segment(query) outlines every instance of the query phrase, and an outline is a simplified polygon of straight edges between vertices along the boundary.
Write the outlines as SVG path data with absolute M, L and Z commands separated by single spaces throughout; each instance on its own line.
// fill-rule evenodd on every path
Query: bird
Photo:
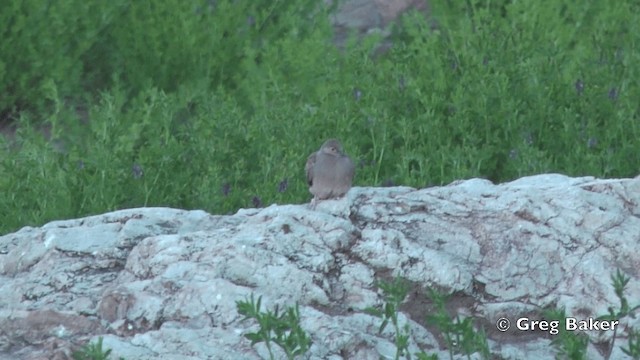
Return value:
M 353 162 L 349 156 L 345 154 L 342 146 L 339 140 L 333 139 L 326 140 L 319 150 L 309 155 L 305 166 L 305 170 L 310 193 L 314 196 L 311 202 L 311 207 L 314 208 L 318 200 L 332 199 L 341 197 L 345 195 L 351 187 L 355 171 L 355 167 Z

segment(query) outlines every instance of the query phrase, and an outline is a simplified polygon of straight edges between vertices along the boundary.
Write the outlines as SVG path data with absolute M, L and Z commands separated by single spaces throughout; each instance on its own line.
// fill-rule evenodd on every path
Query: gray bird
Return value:
M 355 167 L 351 159 L 343 152 L 343 148 L 340 142 L 335 139 L 330 139 L 325 142 L 318 151 L 313 153 L 308 157 L 305 168 L 307 180 L 310 187 L 309 190 L 314 196 L 310 206 L 315 207 L 316 201 L 341 197 L 351 188 L 354 175 Z

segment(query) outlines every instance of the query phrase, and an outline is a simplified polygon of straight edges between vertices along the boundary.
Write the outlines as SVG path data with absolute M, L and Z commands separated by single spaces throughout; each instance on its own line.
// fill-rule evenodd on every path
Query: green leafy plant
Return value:
M 639 332 L 632 328 L 628 329 L 628 343 L 626 347 L 622 347 L 622 351 L 633 359 L 636 360 L 640 359 L 640 332 Z
M 577 360 L 586 359 L 587 347 L 589 343 L 589 339 L 586 334 L 578 331 L 567 331 L 564 326 L 558 326 L 558 334 L 554 335 L 552 342 L 557 351 L 556 359 L 573 359 Z M 551 321 L 557 321 L 561 324 L 565 324 L 567 316 L 564 309 L 557 309 L 551 308 L 543 310 L 543 317 Z
M 436 309 L 435 313 L 427 315 L 427 321 L 437 327 L 443 336 L 449 352 L 451 359 L 453 359 L 455 354 L 464 354 L 470 360 L 472 354 L 479 353 L 483 359 L 490 359 L 491 355 L 489 349 L 486 336 L 483 330 L 475 330 L 472 318 L 463 318 L 458 315 L 454 318 L 449 314 L 445 307 L 448 297 L 434 289 L 429 289 L 429 297 Z
M 318 7 L 319 1 L 220 0 L 134 2 L 121 0 L 97 4 L 75 0 L 43 6 L 37 1 L 8 0 L 0 4 L 0 23 L 6 30 L 0 49 L 0 125 L 19 128 L 6 138 L 0 135 L 0 234 L 28 225 L 37 226 L 55 219 L 85 216 L 131 207 L 167 206 L 226 214 L 248 207 L 280 203 L 300 203 L 310 200 L 301 171 L 303 158 L 328 137 L 339 137 L 358 165 L 355 185 L 395 184 L 416 187 L 445 184 L 457 179 L 479 177 L 501 182 L 527 175 L 550 172 L 611 177 L 635 177 L 640 159 L 640 126 L 637 100 L 640 96 L 637 67 L 627 65 L 640 62 L 640 52 L 630 50 L 640 41 L 638 2 L 629 0 L 585 6 L 562 0 L 550 6 L 533 2 L 456 2 L 440 0 L 430 1 L 430 17 L 410 12 L 394 24 L 388 52 L 376 51 L 381 38 L 356 39 L 337 49 L 326 8 Z
M 271 343 L 278 345 L 285 353 L 288 359 L 293 359 L 297 356 L 305 354 L 309 349 L 313 341 L 300 326 L 300 317 L 298 305 L 288 308 L 280 314 L 277 305 L 274 311 L 268 310 L 264 312 L 261 309 L 261 295 L 256 301 L 252 293 L 251 298 L 243 301 L 236 301 L 237 310 L 239 314 L 244 316 L 243 320 L 254 319 L 258 324 L 259 328 L 257 332 L 251 332 L 244 335 L 254 345 L 258 343 L 264 342 L 268 350 L 271 359 L 274 359 Z
M 484 359 L 490 359 L 490 352 L 484 331 L 475 331 L 472 319 L 457 316 L 454 320 L 445 308 L 447 297 L 433 289 L 429 289 L 429 297 L 436 308 L 436 312 L 427 316 L 427 321 L 435 325 L 441 332 L 449 350 L 450 356 L 453 360 L 454 355 L 459 353 L 464 354 L 470 359 L 471 354 L 479 352 Z M 397 276 L 392 282 L 378 281 L 377 286 L 382 290 L 384 301 L 382 309 L 370 307 L 365 309 L 365 312 L 383 318 L 379 330 L 380 334 L 389 323 L 394 327 L 396 351 L 395 359 L 405 358 L 411 360 L 411 355 L 408 350 L 410 335 L 410 330 L 408 322 L 401 326 L 398 321 L 399 308 L 409 292 L 409 282 Z M 437 359 L 437 355 L 433 354 L 429 355 L 424 352 L 415 353 L 416 359 Z
M 619 308 L 616 311 L 613 306 L 608 308 L 609 314 L 598 317 L 597 320 L 606 320 L 604 321 L 620 320 L 626 317 L 631 317 L 635 318 L 635 312 L 640 309 L 640 305 L 630 306 L 629 302 L 624 293 L 627 286 L 630 280 L 631 279 L 619 270 L 621 269 L 616 269 L 616 273 L 611 276 L 611 279 L 614 291 L 620 302 Z M 640 359 L 640 335 L 632 328 L 628 328 L 628 347 L 622 347 L 622 351 L 634 359 Z M 606 355 L 606 359 L 609 359 L 613 350 L 618 330 L 618 327 L 615 327 L 608 351 Z
M 395 332 L 396 360 L 403 356 L 410 360 L 411 356 L 408 350 L 408 344 L 410 333 L 409 325 L 407 322 L 401 327 L 398 320 L 399 307 L 405 299 L 409 290 L 409 286 L 405 279 L 397 277 L 391 282 L 378 281 L 377 286 L 382 290 L 384 302 L 382 310 L 372 307 L 365 308 L 365 312 L 382 318 L 382 322 L 377 332 L 382 333 L 388 324 L 391 323 Z
M 112 349 L 107 349 L 103 350 L 102 346 L 103 338 L 99 337 L 98 341 L 95 343 L 89 343 L 85 345 L 79 350 L 72 353 L 73 360 L 109 360 Z M 120 360 L 125 360 L 121 356 Z
M 438 354 L 427 354 L 424 352 L 420 352 L 415 354 L 417 359 L 420 360 L 437 360 L 440 358 L 436 355 Z
M 76 1 L 54 2 L 44 4 L 38 1 L 7 0 L 0 3 L 0 26 L 4 35 L 0 47 L 0 115 L 15 114 L 25 110 L 40 111 L 56 111 L 51 106 L 57 99 L 57 92 L 64 96 L 82 93 L 83 54 L 97 42 L 106 22 L 114 15 L 122 0 L 108 2 L 88 2 Z

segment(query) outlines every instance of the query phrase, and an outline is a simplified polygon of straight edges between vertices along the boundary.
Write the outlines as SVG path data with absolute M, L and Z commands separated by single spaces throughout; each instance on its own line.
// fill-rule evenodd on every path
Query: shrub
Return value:
M 0 171 L 8 175 L 0 179 L 0 211 L 12 215 L 0 224 L 0 232 L 55 219 L 88 215 L 125 207 L 164 206 L 228 213 L 244 207 L 283 203 L 301 203 L 310 199 L 302 176 L 306 156 L 329 137 L 339 137 L 358 165 L 355 185 L 399 184 L 417 187 L 446 184 L 456 179 L 481 177 L 500 182 L 535 173 L 558 172 L 576 176 L 621 177 L 637 175 L 640 143 L 638 66 L 640 55 L 634 46 L 639 40 L 640 12 L 636 3 L 576 5 L 568 1 L 545 4 L 504 1 L 490 3 L 433 1 L 430 20 L 411 12 L 393 26 L 391 51 L 377 53 L 378 35 L 350 41 L 341 52 L 331 44 L 332 35 L 325 10 L 312 8 L 315 1 L 291 2 L 250 1 L 182 2 L 163 0 L 152 4 L 123 1 L 100 5 L 79 5 L 79 14 L 91 13 L 70 25 L 67 31 L 84 30 L 74 37 L 63 31 L 53 40 L 43 34 L 38 49 L 72 38 L 69 56 L 55 55 L 47 66 L 68 69 L 72 60 L 79 66 L 48 76 L 43 86 L 24 86 L 30 93 L 11 92 L 28 104 L 47 103 L 43 115 L 21 112 L 21 129 L 15 140 L 0 147 Z M 3 59 L 5 75 L 0 81 L 21 76 L 12 63 Z M 51 125 L 52 141 L 44 141 L 33 123 Z M 64 14 L 72 11 L 59 4 L 49 8 Z M 29 24 L 10 28 L 31 30 Z M 78 91 L 79 82 L 91 92 Z M 9 108 L 20 108 L 14 98 Z

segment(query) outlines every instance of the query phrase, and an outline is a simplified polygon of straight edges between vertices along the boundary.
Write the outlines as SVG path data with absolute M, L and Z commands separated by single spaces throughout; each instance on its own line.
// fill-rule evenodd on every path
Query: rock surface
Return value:
M 356 33 L 363 34 L 376 29 L 380 30 L 406 11 L 413 10 L 428 12 L 429 8 L 426 0 L 344 0 L 339 6 L 336 13 L 331 20 L 336 29 L 340 31 L 350 29 L 356 31 Z M 328 3 L 332 3 L 332 0 L 324 0 Z
M 606 314 L 608 306 L 620 306 L 610 281 L 617 268 L 631 278 L 626 293 L 633 306 L 640 298 L 640 179 L 601 180 L 550 174 L 524 178 L 498 186 L 479 178 L 421 190 L 404 187 L 382 188 L 353 188 L 344 199 L 320 202 L 314 212 L 305 205 L 273 205 L 267 208 L 242 210 L 232 216 L 213 216 L 204 212 L 157 208 L 128 209 L 81 219 L 54 222 L 0 237 L 0 359 L 66 359 L 78 346 L 103 337 L 103 347 L 112 349 L 112 359 L 267 359 L 268 353 L 263 343 L 253 346 L 243 335 L 258 328 L 254 320 L 241 321 L 235 301 L 262 295 L 263 310 L 299 304 L 302 328 L 313 338 L 309 359 L 363 359 L 394 358 L 394 331 L 390 325 L 379 335 L 380 320 L 361 309 L 382 305 L 382 295 L 375 281 L 401 276 L 411 281 L 412 289 L 401 309 L 399 321 L 411 327 L 409 350 L 440 354 L 441 359 L 450 358 L 441 337 L 425 324 L 425 316 L 433 309 L 426 296 L 428 286 L 454 293 L 448 303 L 450 314 L 474 317 L 476 325 L 487 333 L 491 352 L 508 359 L 554 358 L 553 335 L 539 331 L 497 331 L 495 323 L 502 316 L 514 321 L 525 315 L 539 320 L 542 307 L 565 307 L 567 314 L 582 320 Z M 591 331 L 588 358 L 604 359 L 606 342 L 614 335 L 611 331 Z M 627 326 L 640 327 L 638 319 L 622 318 L 611 359 L 626 359 L 619 346 L 626 344 Z
M 337 46 L 342 48 L 351 32 L 359 37 L 369 34 L 374 33 L 382 34 L 384 39 L 390 34 L 387 27 L 390 24 L 404 13 L 413 10 L 418 11 L 426 15 L 429 14 L 430 9 L 427 0 L 345 0 L 340 2 L 336 12 L 331 18 L 331 22 L 335 32 L 335 37 L 334 41 Z M 384 52 L 391 46 L 391 42 L 386 38 L 380 45 L 376 52 Z M 325 3 L 330 4 L 336 0 L 325 0 Z

